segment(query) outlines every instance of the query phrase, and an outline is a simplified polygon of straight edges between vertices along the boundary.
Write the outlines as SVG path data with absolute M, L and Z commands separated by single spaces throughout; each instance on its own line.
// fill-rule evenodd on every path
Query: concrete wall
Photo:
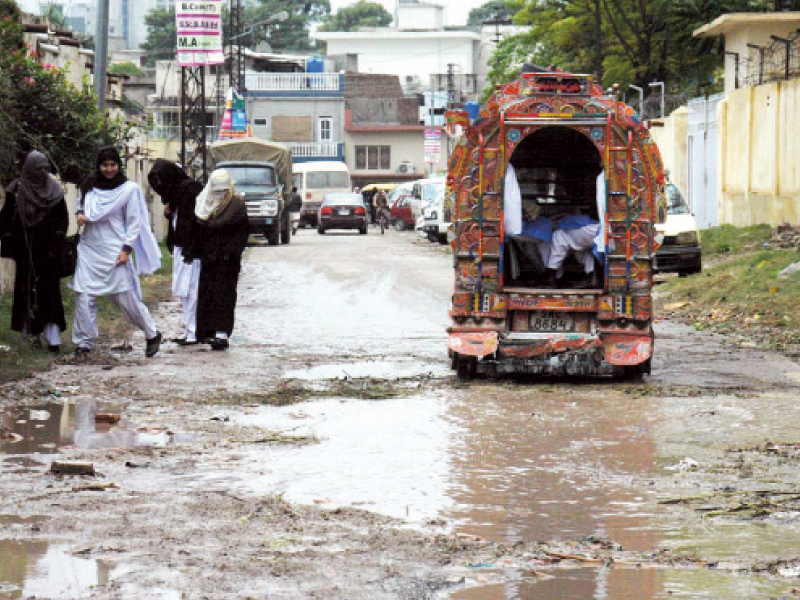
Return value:
M 719 108 L 720 204 L 720 223 L 742 226 L 763 223 L 775 225 L 786 222 L 797 225 L 800 220 L 800 107 L 800 79 L 734 90 Z
M 659 148 L 664 166 L 670 173 L 670 181 L 676 184 L 685 192 L 688 188 L 687 141 L 687 132 L 688 110 L 685 106 L 676 110 L 667 118 L 653 120 L 650 130 L 653 139 Z
M 789 223 L 795 225 L 800 224 L 800 120 L 800 78 L 733 90 L 719 103 L 717 119 L 718 135 L 717 161 L 718 181 L 717 197 L 719 201 L 718 223 L 740 226 Z M 660 149 L 665 166 L 672 171 L 672 180 L 686 190 L 688 162 L 686 142 L 686 115 L 681 108 L 663 121 L 663 127 L 652 127 L 651 132 Z

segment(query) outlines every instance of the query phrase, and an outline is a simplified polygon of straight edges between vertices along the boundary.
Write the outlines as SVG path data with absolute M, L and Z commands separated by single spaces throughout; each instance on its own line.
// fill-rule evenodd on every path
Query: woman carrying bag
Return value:
M 39 337 L 43 332 L 49 350 L 54 353 L 60 352 L 60 332 L 66 329 L 64 310 L 60 287 L 60 257 L 69 223 L 68 211 L 61 186 L 50 173 L 50 162 L 42 152 L 32 151 L 26 156 L 20 177 L 7 187 L 5 204 L 0 212 L 0 256 L 14 260 L 16 265 L 11 325 L 12 330 L 20 332 L 21 337 L 32 336 L 34 345 L 41 344 Z

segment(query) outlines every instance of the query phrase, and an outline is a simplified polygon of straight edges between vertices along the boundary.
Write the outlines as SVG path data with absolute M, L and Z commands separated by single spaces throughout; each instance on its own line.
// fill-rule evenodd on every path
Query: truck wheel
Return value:
M 285 211 L 283 216 L 281 220 L 282 224 L 280 236 L 281 236 L 281 240 L 280 240 L 282 244 L 290 244 L 292 234 L 291 217 L 289 212 Z
M 398 231 L 404 231 L 406 227 L 406 226 L 405 222 L 401 219 L 396 219 L 394 222 L 394 226 L 397 232 Z
M 265 232 L 266 237 L 269 245 L 275 246 L 279 244 L 280 240 L 280 229 L 278 225 L 274 225 Z

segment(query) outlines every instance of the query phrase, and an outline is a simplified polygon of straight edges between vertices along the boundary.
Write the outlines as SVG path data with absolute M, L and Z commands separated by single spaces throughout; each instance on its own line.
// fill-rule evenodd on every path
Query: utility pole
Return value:
M 94 88 L 97 95 L 98 109 L 101 113 L 105 112 L 107 91 L 107 71 L 108 39 L 109 15 L 109 0 L 98 0 L 98 14 L 95 46 L 94 67 L 93 78 Z

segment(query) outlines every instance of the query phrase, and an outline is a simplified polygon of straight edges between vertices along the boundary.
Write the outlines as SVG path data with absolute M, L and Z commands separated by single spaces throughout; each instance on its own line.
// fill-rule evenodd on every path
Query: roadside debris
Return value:
M 93 463 L 88 462 L 68 461 L 52 461 L 50 468 L 51 472 L 63 475 L 84 475 L 95 476 L 96 474 Z

